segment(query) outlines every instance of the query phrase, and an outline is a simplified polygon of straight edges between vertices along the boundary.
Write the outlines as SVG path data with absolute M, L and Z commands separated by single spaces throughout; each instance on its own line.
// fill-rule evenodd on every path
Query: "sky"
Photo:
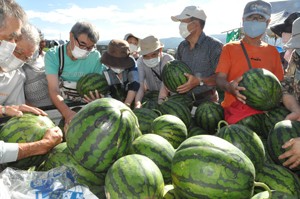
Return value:
M 249 0 L 172 0 L 135 0 L 131 1 L 127 0 L 38 0 L 16 0 L 23 8 L 27 14 L 30 22 L 38 28 L 44 33 L 46 39 L 58 39 L 69 40 L 69 33 L 73 25 L 78 21 L 83 20 L 91 22 L 97 28 L 100 33 L 100 41 L 104 41 L 114 39 L 123 39 L 127 33 L 132 33 L 138 37 L 143 38 L 149 35 L 153 35 L 159 38 L 180 37 L 178 28 L 179 22 L 173 22 L 170 17 L 181 13 L 186 6 L 195 5 L 203 9 L 207 16 L 204 32 L 209 35 L 214 34 L 219 34 L 225 31 L 237 28 L 241 26 L 243 10 L 246 4 Z

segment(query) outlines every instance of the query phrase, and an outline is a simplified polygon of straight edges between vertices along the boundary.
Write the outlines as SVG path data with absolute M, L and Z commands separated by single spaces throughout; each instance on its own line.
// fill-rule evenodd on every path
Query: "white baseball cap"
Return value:
M 204 21 L 205 21 L 207 16 L 206 15 L 205 13 L 200 7 L 196 6 L 188 6 L 186 7 L 185 7 L 183 11 L 182 10 L 181 14 L 175 16 L 171 16 L 171 19 L 176 22 L 185 19 L 193 17 L 200 19 Z

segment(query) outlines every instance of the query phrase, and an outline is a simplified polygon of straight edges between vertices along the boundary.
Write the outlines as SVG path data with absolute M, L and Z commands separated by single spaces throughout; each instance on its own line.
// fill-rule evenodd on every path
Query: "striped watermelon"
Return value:
M 158 99 L 159 91 L 146 91 L 142 100 L 142 107 L 150 109 L 158 109 Z
M 81 97 L 85 97 L 83 96 L 85 95 L 89 96 L 89 92 L 92 91 L 99 90 L 97 91 L 104 95 L 105 95 L 108 93 L 109 89 L 109 87 L 106 79 L 104 75 L 104 74 L 93 73 L 89 73 L 82 76 L 78 81 L 76 87 L 77 92 L 79 93 Z
M 224 110 L 222 106 L 218 103 L 216 103 L 211 101 L 207 101 L 202 103 L 196 108 L 194 119 L 195 117 L 196 124 L 203 129 L 207 131 L 207 134 L 215 134 L 218 128 L 218 123 L 222 120 L 224 120 Z
M 178 117 L 183 121 L 187 128 L 188 127 L 190 126 L 192 116 L 189 108 L 185 105 L 176 101 L 172 100 L 168 100 L 159 105 L 158 109 L 161 113 L 162 115 L 166 114 L 170 114 Z
M 176 149 L 187 137 L 187 129 L 185 125 L 181 119 L 176 116 L 168 114 L 166 114 L 160 116 L 153 120 L 152 124 L 151 125 L 151 132 L 155 134 L 157 134 L 161 136 L 171 143 L 172 146 Z
M 192 97 L 187 94 L 180 94 L 176 93 L 172 95 L 171 94 L 168 98 L 167 96 L 167 100 L 172 100 L 176 101 L 180 103 L 182 103 L 188 107 L 189 107 L 190 111 L 192 109 L 194 101 Z
M 263 167 L 259 172 L 257 172 L 256 180 L 264 183 L 268 185 L 271 190 L 274 190 L 286 193 L 298 197 L 296 198 L 300 198 L 300 184 L 298 176 L 297 176 L 292 172 L 286 168 L 280 165 L 266 163 Z M 262 190 L 258 189 L 255 189 L 255 192 L 259 192 Z
M 276 123 L 272 130 L 270 132 L 267 141 L 267 149 L 270 155 L 274 162 L 281 165 L 282 163 L 286 161 L 286 159 L 282 159 L 280 160 L 279 161 L 278 156 L 282 154 L 287 150 L 281 147 L 286 142 L 293 138 L 300 137 L 300 121 L 283 120 L 277 123 Z M 299 170 L 300 167 L 297 167 L 296 170 Z
M 264 124 L 265 130 L 267 137 L 269 133 L 273 128 L 276 123 L 285 119 L 286 117 L 290 112 L 287 108 L 282 105 L 277 108 L 275 108 L 266 112 L 265 111 Z
M 202 198 L 231 198 L 248 199 L 252 196 L 254 188 L 255 169 L 250 159 L 240 150 L 232 144 L 225 140 L 213 135 L 198 135 L 186 139 L 177 149 L 173 158 L 171 171 L 173 184 L 176 192 L 181 198 L 197 199 Z
M 101 98 L 87 104 L 76 114 L 70 123 L 67 133 L 66 139 L 68 148 L 76 160 L 82 163 L 83 166 L 95 172 L 104 172 L 119 158 L 123 156 L 133 140 L 138 127 L 138 122 L 136 117 L 132 110 L 123 103 L 113 98 Z
M 109 169 L 106 175 L 105 182 L 105 186 L 106 194 L 107 198 L 114 199 L 118 199 L 122 198 L 126 199 L 153 198 L 162 198 L 164 191 L 164 184 L 163 177 L 160 170 L 154 162 L 149 158 L 143 155 L 137 154 L 130 154 L 122 157 L 115 162 Z
M 201 135 L 208 134 L 207 131 L 198 126 L 190 126 L 188 129 L 188 137 L 191 137 L 197 135 Z
M 24 143 L 37 141 L 42 139 L 47 129 L 54 127 L 55 125 L 50 118 L 46 116 L 36 115 L 26 113 L 21 117 L 13 117 L 9 119 L 1 129 L 0 134 L 0 140 L 3 140 L 4 142 L 19 143 Z M 27 169 L 33 166 L 39 166 L 43 162 L 47 155 L 37 155 L 20 160 L 10 163 L 6 164 L 6 166 L 11 167 L 15 167 L 21 169 Z
M 254 131 L 247 127 L 243 125 L 237 124 L 231 124 L 233 125 L 228 125 L 221 128 L 220 128 L 216 134 L 217 136 L 226 140 L 231 143 L 238 148 L 251 160 L 255 167 L 255 171 L 257 172 L 258 171 L 263 167 L 265 159 L 265 153 L 264 146 L 261 140 L 257 134 Z
M 76 180 L 81 184 L 88 186 L 91 191 L 100 198 L 104 198 L 105 196 L 104 190 L 105 178 L 106 173 L 99 173 L 93 172 L 85 168 L 73 158 L 67 147 L 67 143 L 63 142 L 58 145 L 52 149 L 49 153 L 49 155 L 45 161 L 38 170 L 43 171 L 47 171 L 52 169 L 56 167 L 65 166 L 72 168 L 77 172 L 76 176 Z
M 267 138 L 267 135 L 265 131 L 266 128 L 264 127 L 265 123 L 264 122 L 265 114 L 261 113 L 263 114 L 254 114 L 243 119 L 238 121 L 236 124 L 240 124 L 246 126 L 252 130 L 259 136 L 265 138 Z
M 247 89 L 239 92 L 246 97 L 246 103 L 253 108 L 259 110 L 266 111 L 271 110 L 279 105 L 280 101 L 282 97 L 282 89 L 281 84 L 277 77 L 273 73 L 266 69 L 260 68 L 254 68 L 249 70 L 243 74 L 243 78 L 239 84 L 240 87 L 244 87 Z
M 271 193 L 271 197 L 269 197 L 270 195 L 268 191 L 264 191 L 254 195 L 251 199 L 269 199 L 267 198 L 276 199 L 298 199 L 297 197 L 280 191 L 272 190 Z
M 166 63 L 162 71 L 162 80 L 165 86 L 172 92 L 176 93 L 177 87 L 187 82 L 188 79 L 187 78 L 184 74 L 185 73 L 192 74 L 192 72 L 188 65 L 187 66 L 184 62 L 177 60 L 173 60 Z
M 151 133 L 151 124 L 155 118 L 156 118 L 160 115 L 159 114 L 157 111 L 147 108 L 142 108 L 144 107 L 140 108 L 133 109 L 133 111 L 138 119 L 139 127 L 143 135 L 144 134 Z
M 146 135 L 142 135 L 133 141 L 129 151 L 130 154 L 138 154 L 146 156 L 152 160 L 158 167 L 162 173 L 164 180 L 165 184 L 171 183 L 171 162 L 175 152 L 175 150 L 171 144 L 164 138 L 158 135 L 154 134 L 144 134 Z

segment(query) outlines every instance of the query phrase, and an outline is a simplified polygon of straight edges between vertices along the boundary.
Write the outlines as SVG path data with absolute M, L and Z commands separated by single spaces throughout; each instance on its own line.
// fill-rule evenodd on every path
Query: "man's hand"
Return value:
M 46 116 L 47 114 L 47 113 L 40 109 L 35 107 L 29 106 L 25 104 L 21 104 L 23 105 L 18 105 L 4 106 L 2 109 L 2 114 L 4 114 L 11 117 L 15 116 L 19 117 L 23 115 L 23 113 L 27 112 L 28 113 L 33 113 L 33 114 Z
M 283 164 L 283 166 L 290 167 L 288 168 L 292 169 L 300 165 L 300 137 L 291 139 L 285 143 L 281 148 L 288 149 L 285 153 L 282 154 L 277 158 L 282 159 L 288 158 Z
M 186 73 L 183 74 L 188 78 L 188 81 L 184 84 L 181 85 L 177 87 L 177 92 L 180 93 L 186 93 L 192 89 L 196 86 L 200 85 L 199 84 L 199 82 L 198 78 L 190 74 Z
M 47 150 L 47 152 L 57 145 L 62 142 L 63 134 L 60 128 L 56 126 L 56 127 L 51 128 L 47 130 L 42 140 L 44 142 L 45 146 L 45 150 Z
M 85 95 L 84 94 L 84 99 L 83 97 L 84 102 L 88 103 L 100 98 L 101 98 L 105 97 L 99 92 L 97 91 L 99 90 L 95 90 L 94 93 L 91 91 L 89 92 L 89 96 Z
M 247 89 L 243 88 L 245 87 L 241 87 L 238 85 L 240 81 L 241 81 L 243 77 L 241 76 L 236 79 L 231 81 L 226 88 L 226 91 L 230 93 L 235 96 L 238 100 L 245 104 L 246 104 L 246 97 L 239 92 Z

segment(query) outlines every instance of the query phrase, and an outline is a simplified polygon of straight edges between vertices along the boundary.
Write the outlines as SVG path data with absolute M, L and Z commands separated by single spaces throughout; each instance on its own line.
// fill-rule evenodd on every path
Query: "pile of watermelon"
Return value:
M 111 98 L 102 98 L 89 103 L 81 108 L 72 120 L 66 133 L 66 141 L 58 145 L 45 156 L 26 159 L 7 165 L 24 169 L 35 169 L 41 171 L 46 171 L 63 165 L 73 168 L 76 172 L 78 183 L 88 186 L 93 193 L 99 198 L 174 198 L 178 199 L 203 198 L 228 198 L 232 199 L 267 198 L 300 198 L 299 166 L 293 169 L 281 166 L 284 160 L 279 160 L 278 156 L 288 150 L 281 147 L 284 143 L 292 138 L 300 136 L 300 122 L 284 120 L 289 111 L 279 104 L 276 99 L 272 101 L 272 108 L 267 107 L 263 113 L 246 118 L 237 124 L 228 125 L 224 119 L 224 111 L 220 103 L 206 102 L 196 107 L 195 115 L 191 111 L 191 101 L 185 96 L 176 95 L 168 98 L 161 104 L 157 104 L 157 93 L 147 93 L 143 108 L 133 110 L 118 100 Z M 12 118 L 0 129 L 0 139 L 10 142 L 22 142 L 40 139 L 46 129 L 55 125 L 49 118 L 27 114 L 20 118 Z M 254 71 L 255 76 L 263 79 L 261 71 Z M 268 88 L 277 89 L 276 81 L 271 81 L 273 86 Z M 269 79 L 273 77 L 269 73 L 265 73 Z M 264 81 L 266 89 L 269 81 Z

